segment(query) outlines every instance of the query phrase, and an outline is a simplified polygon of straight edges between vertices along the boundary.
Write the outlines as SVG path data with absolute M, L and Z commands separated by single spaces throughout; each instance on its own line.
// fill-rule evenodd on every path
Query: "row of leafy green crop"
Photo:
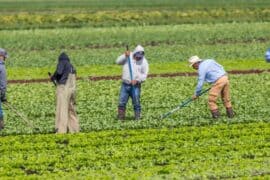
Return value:
M 37 78 L 43 78 L 47 76 L 47 71 L 51 69 L 55 65 L 57 57 L 63 49 L 67 51 L 76 67 L 79 69 L 79 76 L 98 75 L 116 75 L 119 69 L 113 66 L 114 71 L 109 70 L 112 66 L 117 56 L 125 50 L 124 45 L 129 44 L 133 49 L 136 43 L 140 43 L 145 46 L 147 58 L 152 66 L 152 73 L 169 72 L 175 72 L 179 66 L 179 70 L 189 71 L 184 63 L 174 66 L 178 60 L 183 61 L 187 59 L 192 55 L 196 54 L 203 58 L 214 58 L 221 61 L 226 60 L 257 60 L 252 62 L 239 61 L 236 67 L 249 68 L 262 68 L 265 64 L 261 64 L 265 51 L 269 45 L 268 23 L 253 23 L 249 24 L 242 23 L 238 24 L 221 24 L 208 26 L 204 25 L 161 26 L 150 26 L 134 28 L 87 28 L 78 30 L 70 29 L 55 30 L 15 31 L 0 31 L 0 38 L 3 43 L 3 47 L 7 48 L 10 54 L 10 58 L 6 65 L 10 68 L 10 79 Z M 236 68 L 230 68 L 236 62 L 232 61 L 227 64 L 231 70 Z M 166 62 L 166 65 L 156 63 Z M 22 70 L 20 67 L 28 67 Z M 174 67 L 171 71 L 168 67 Z
M 215 44 L 211 45 L 207 44 L 199 44 L 187 45 L 177 44 L 169 45 L 163 44 L 156 46 L 145 46 L 145 51 L 146 57 L 150 64 L 162 63 L 166 63 L 185 62 L 191 56 L 196 54 L 203 58 L 214 58 L 221 61 L 230 60 L 247 60 L 245 61 L 254 60 L 261 60 L 263 61 L 265 53 L 269 44 L 270 43 L 254 42 L 244 43 Z M 82 66 L 105 65 L 114 65 L 117 57 L 124 52 L 126 48 L 124 47 L 109 48 L 95 49 L 90 48 L 74 49 L 69 49 L 65 50 L 70 57 L 72 62 L 76 66 Z M 62 50 L 57 49 L 55 50 L 42 50 L 38 51 L 12 50 L 9 53 L 10 57 L 7 62 L 7 66 L 10 68 L 19 67 L 29 68 L 30 67 L 50 67 L 55 65 Z M 131 49 L 133 50 L 134 45 L 132 43 Z
M 197 45 L 225 43 L 232 44 L 232 43 L 261 42 L 269 42 L 270 37 L 269 32 L 269 27 L 270 23 L 225 23 L 221 24 L 202 25 L 204 24 L 188 25 L 148 26 L 128 27 L 91 28 L 71 29 L 36 30 L 24 30 L 4 31 L 0 31 L 0 36 L 1 46 L 11 51 L 26 50 L 28 51 L 33 50 L 43 50 L 66 49 L 79 49 L 87 47 L 90 48 L 98 48 L 121 47 L 125 46 L 127 44 L 131 45 L 139 43 L 143 45 L 177 44 L 186 45 L 186 46 Z
M 139 25 L 152 25 L 171 24 L 194 23 L 207 23 L 230 22 L 260 22 L 265 21 L 269 22 L 270 18 L 269 8 L 269 2 L 265 0 L 250 1 L 234 0 L 225 1 L 203 0 L 184 0 L 180 1 L 174 0 L 150 0 L 146 1 L 140 0 L 130 0 L 126 1 L 116 0 L 103 0 L 99 1 L 95 0 L 88 1 L 84 0 L 72 1 L 68 0 L 60 1 L 34 1 L 30 0 L 18 1 L 12 1 L 1 0 L 1 10 L 0 29 L 16 29 L 39 28 L 78 27 L 92 26 L 93 27 Z
M 270 9 L 253 8 L 251 9 L 221 9 L 183 10 L 151 10 L 143 11 L 142 9 L 138 10 L 131 10 L 121 11 L 117 10 L 89 12 L 75 12 L 69 11 L 65 13 L 59 12 L 35 13 L 23 13 L 3 14 L 0 20 L 0 29 L 21 29 L 44 28 L 75 27 L 74 28 L 89 26 L 92 27 L 127 26 L 134 25 L 155 25 L 195 23 L 209 23 L 232 22 L 270 22 Z
M 44 67 L 40 68 L 32 67 L 29 68 L 25 67 L 24 68 L 18 67 L 13 68 L 8 68 L 8 80 L 25 80 L 40 79 L 44 79 L 48 78 L 48 72 L 54 72 L 56 67 Z M 120 76 L 122 71 L 121 68 L 123 67 L 116 65 L 90 65 L 86 66 L 82 66 L 76 67 L 78 77 L 81 78 L 93 77 L 102 76 Z M 262 60 L 231 60 L 221 61 L 217 60 L 229 71 L 234 70 L 244 70 L 242 71 L 249 70 L 269 70 L 270 66 Z M 182 62 L 178 62 L 158 63 L 150 64 L 150 74 L 160 74 L 171 73 L 192 72 L 196 72 L 192 68 L 187 65 L 189 64 L 186 61 Z
M 258 122 L 260 123 L 236 124 L 227 124 L 199 127 L 186 126 L 181 128 L 113 131 L 107 131 L 87 133 L 72 135 L 51 135 L 9 136 L 1 138 L 0 175 L 3 178 L 38 178 L 53 179 L 57 178 L 74 179 L 82 178 L 101 179 L 121 178 L 126 179 L 169 179 L 173 178 L 194 179 L 213 179 L 236 178 L 269 178 L 270 148 L 270 128 L 269 123 Z
M 229 123 L 269 121 L 270 114 L 269 109 L 270 104 L 269 93 L 270 78 L 269 73 L 264 73 L 257 75 L 230 75 L 231 81 L 232 100 L 237 116 L 233 119 L 227 119 L 225 115 L 225 111 L 220 101 L 222 118 L 216 121 L 212 121 L 210 117 L 210 113 L 207 106 L 207 96 L 204 96 L 189 106 L 175 113 L 167 119 L 161 121 L 160 116 L 173 108 L 182 101 L 188 98 L 193 94 L 196 83 L 196 77 L 190 77 L 162 78 L 149 79 L 142 87 L 142 111 L 143 119 L 139 122 L 132 121 L 133 113 L 131 104 L 128 105 L 127 117 L 127 121 L 123 123 L 116 121 L 117 105 L 120 85 L 120 81 L 78 81 L 78 88 L 77 108 L 81 126 L 83 132 L 96 130 L 115 129 L 137 128 L 176 127 L 184 125 L 203 125 L 219 123 Z M 55 89 L 53 84 L 13 84 L 9 86 L 8 93 L 8 99 L 14 107 L 25 114 L 36 128 L 32 128 L 13 112 L 9 108 L 5 107 L 6 117 L 6 126 L 5 130 L 1 131 L 1 134 L 25 133 L 40 132 L 45 133 L 52 132 L 54 128 L 54 124 L 55 102 L 54 104 Z
M 150 73 L 160 74 L 161 73 L 189 72 L 193 70 L 188 66 L 187 59 L 191 56 L 196 54 L 203 58 L 214 58 L 224 66 L 228 70 L 263 69 L 269 69 L 269 67 L 264 60 L 264 55 L 269 43 L 254 43 L 217 44 L 213 45 L 194 45 L 190 46 L 180 45 L 173 45 L 147 46 L 145 47 L 146 57 L 150 65 Z M 57 50 L 23 51 L 10 51 L 10 57 L 7 62 L 8 74 L 9 79 L 28 79 L 47 78 L 47 71 L 54 71 L 57 61 L 57 59 L 61 51 Z M 70 56 L 72 62 L 75 66 L 80 77 L 95 76 L 103 76 L 120 75 L 121 71 L 121 67 L 115 64 L 116 58 L 125 50 L 124 46 L 119 48 L 91 49 L 70 49 L 66 51 Z

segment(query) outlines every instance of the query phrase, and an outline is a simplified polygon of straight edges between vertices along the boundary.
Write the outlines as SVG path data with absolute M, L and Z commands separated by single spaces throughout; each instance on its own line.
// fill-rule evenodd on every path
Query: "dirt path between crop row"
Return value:
M 171 73 L 153 74 L 149 74 L 148 76 L 149 78 L 168 77 L 187 76 L 195 76 L 198 74 L 195 72 L 179 72 L 177 73 Z M 80 77 L 76 78 L 79 80 L 83 79 L 87 79 L 92 81 L 109 80 L 120 80 L 121 78 L 121 76 L 90 76 L 84 78 Z M 270 72 L 270 69 L 266 70 L 263 70 L 252 69 L 248 70 L 232 70 L 227 72 L 230 74 L 259 74 L 265 72 Z M 51 81 L 48 79 L 30 79 L 28 80 L 10 80 L 7 82 L 13 84 L 32 83 L 47 83 Z

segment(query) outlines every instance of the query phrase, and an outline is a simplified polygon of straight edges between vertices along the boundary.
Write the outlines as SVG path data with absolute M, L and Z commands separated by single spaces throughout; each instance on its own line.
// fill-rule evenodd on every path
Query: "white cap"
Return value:
M 195 55 L 195 56 L 190 57 L 188 61 L 189 61 L 190 65 L 190 67 L 194 65 L 192 64 L 198 63 L 196 62 L 201 62 L 202 61 L 199 57 Z
M 136 52 L 144 52 L 144 48 L 140 45 L 137 45 L 137 46 L 134 51 L 134 55 Z

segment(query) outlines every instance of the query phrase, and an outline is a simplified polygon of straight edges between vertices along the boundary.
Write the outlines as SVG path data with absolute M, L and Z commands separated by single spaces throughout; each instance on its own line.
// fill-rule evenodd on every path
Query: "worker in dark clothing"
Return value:
M 76 81 L 76 71 L 73 66 L 70 62 L 70 60 L 66 53 L 61 53 L 59 57 L 57 68 L 55 72 L 51 78 L 52 81 L 56 82 L 57 87 L 56 94 L 56 102 L 56 119 L 55 123 L 56 133 L 67 133 L 68 131 L 71 133 L 79 132 L 79 122 L 75 109 L 75 103 Z
M 5 103 L 7 101 L 6 97 L 6 93 L 7 81 L 6 76 L 5 61 L 7 57 L 8 59 L 8 55 L 5 49 L 0 48 L 0 129 L 1 131 L 4 127 L 4 117 L 1 103 Z

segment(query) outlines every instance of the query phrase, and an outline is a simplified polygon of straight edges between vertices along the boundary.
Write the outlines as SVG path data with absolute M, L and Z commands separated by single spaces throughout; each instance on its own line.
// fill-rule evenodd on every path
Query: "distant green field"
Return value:
M 133 49 L 138 44 L 145 46 L 146 57 L 150 64 L 150 73 L 164 73 L 193 71 L 187 65 L 187 59 L 191 56 L 196 54 L 202 58 L 214 58 L 225 66 L 226 70 L 239 69 L 268 69 L 269 67 L 264 60 L 264 55 L 266 50 L 270 44 L 269 23 L 265 22 L 262 23 L 226 23 L 206 25 L 205 24 L 187 25 L 166 25 L 152 26 L 126 27 L 83 28 L 77 29 L 18 30 L 8 30 L 0 31 L 0 39 L 2 46 L 6 48 L 10 55 L 7 64 L 10 79 L 22 79 L 47 78 L 47 72 L 53 70 L 56 65 L 58 57 L 61 51 L 66 51 L 70 56 L 72 61 L 78 70 L 78 76 L 118 75 L 121 72 L 119 67 L 115 65 L 115 61 L 118 56 L 123 53 L 127 44 Z
M 1 10 L 0 29 L 21 29 L 44 28 L 48 28 L 71 27 L 75 28 L 82 27 L 97 27 L 150 25 L 178 24 L 191 23 L 209 23 L 232 22 L 269 22 L 270 18 L 269 1 L 263 0 L 251 0 L 247 1 L 239 0 L 220 1 L 208 0 L 181 0 L 149 0 L 145 1 L 141 0 L 137 1 L 133 0 L 124 1 L 118 0 L 94 0 L 88 1 L 84 0 L 74 1 L 65 0 L 49 1 L 14 1 L 5 1 L 1 0 Z
M 7 10 L 36 10 L 67 9 L 89 9 L 93 10 L 114 9 L 134 9 L 132 8 L 153 9 L 157 8 L 166 9 L 166 8 L 173 9 L 201 9 L 209 7 L 210 8 L 236 8 L 234 7 L 243 8 L 252 8 L 256 7 L 265 8 L 269 8 L 270 2 L 265 0 L 247 0 L 249 1 L 241 0 L 218 0 L 220 1 L 212 0 L 165 0 L 167 1 L 161 0 L 124 0 L 126 1 L 118 0 L 75 0 L 77 1 L 69 0 L 45 0 L 47 1 L 39 0 L 0 0 L 2 11 Z
M 108 48 L 121 47 L 125 48 L 128 43 L 133 48 L 137 44 L 141 44 L 145 46 L 153 46 L 168 45 L 168 46 L 176 44 L 184 46 L 207 45 L 225 44 L 246 43 L 270 43 L 270 38 L 269 29 L 270 23 L 267 22 L 257 23 L 229 23 L 211 24 L 181 25 L 170 25 L 148 26 L 128 27 L 116 27 L 94 28 L 88 28 L 70 29 L 70 28 L 42 30 L 8 30 L 0 31 L 0 37 L 1 45 L 7 49 L 12 53 L 24 50 L 28 51 L 72 49 L 83 49 L 87 48 L 92 49 L 101 48 L 103 49 Z

